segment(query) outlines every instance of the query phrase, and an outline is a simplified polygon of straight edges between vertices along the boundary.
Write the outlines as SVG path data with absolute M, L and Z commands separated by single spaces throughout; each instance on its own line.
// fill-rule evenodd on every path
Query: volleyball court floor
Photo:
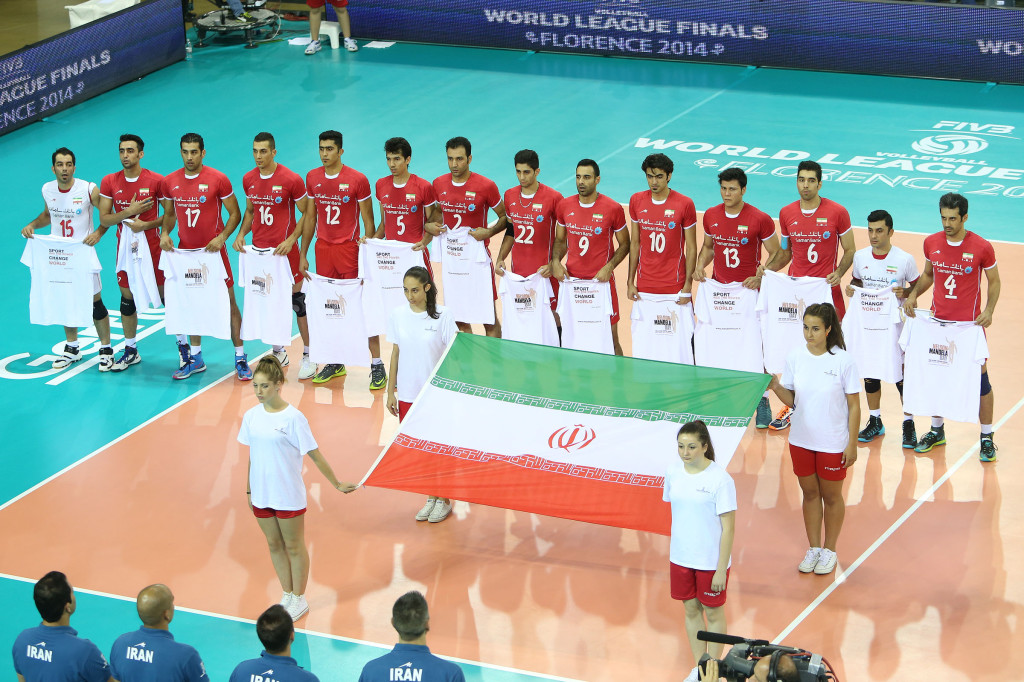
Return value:
M 100 375 L 88 360 L 65 372 L 48 371 L 50 355 L 62 345 L 60 330 L 27 323 L 28 272 L 16 262 L 24 245 L 17 231 L 40 211 L 39 186 L 50 178 L 51 150 L 66 145 L 78 154 L 78 176 L 95 181 L 118 168 L 117 135 L 131 131 L 146 139 L 144 165 L 164 174 L 180 166 L 177 137 L 192 129 L 206 136 L 207 164 L 226 172 L 236 186 L 251 166 L 251 139 L 261 129 L 276 134 L 279 160 L 301 174 L 318 164 L 316 134 L 331 127 L 345 134 L 345 161 L 374 179 L 387 173 L 381 148 L 386 137 L 403 135 L 413 143 L 413 171 L 429 179 L 445 172 L 444 140 L 462 134 L 473 141 L 473 170 L 493 178 L 503 190 L 515 184 L 512 155 L 525 146 L 540 152 L 543 181 L 571 193 L 576 160 L 588 156 L 601 162 L 603 192 L 622 202 L 646 186 L 639 162 L 660 146 L 677 162 L 672 186 L 694 198 L 699 210 L 719 202 L 715 172 L 728 161 L 743 163 L 751 175 L 746 200 L 772 214 L 795 198 L 793 153 L 830 154 L 822 194 L 846 204 L 858 226 L 874 208 L 888 208 L 898 224 L 895 243 L 920 257 L 922 235 L 939 229 L 937 199 L 943 191 L 962 190 L 972 200 L 968 226 L 995 243 L 1004 287 L 989 338 L 1001 460 L 983 467 L 977 460 L 977 425 L 949 423 L 948 444 L 920 457 L 899 448 L 899 402 L 892 386 L 883 389 L 883 417 L 891 433 L 864 447 L 847 481 L 848 510 L 836 576 L 799 575 L 795 567 L 805 550 L 798 486 L 787 457 L 786 435 L 750 429 L 729 468 L 737 483 L 739 509 L 727 614 L 732 634 L 779 640 L 826 655 L 844 680 L 932 679 L 985 680 L 1016 678 L 1024 663 L 1020 642 L 1024 599 L 1022 468 L 1017 444 L 1024 436 L 1024 384 L 1019 364 L 1024 252 L 1021 241 L 1022 182 L 1011 170 L 1021 155 L 1024 89 L 1003 86 L 408 45 L 306 56 L 281 42 L 250 51 L 233 46 L 197 50 L 195 57 L 3 138 L 7 304 L 0 313 L 0 384 L 4 397 L 4 475 L 0 482 L 0 594 L 8 612 L 0 642 L 37 621 L 30 584 L 51 568 L 67 572 L 80 597 L 73 625 L 107 652 L 116 635 L 137 627 L 133 597 L 146 583 L 165 582 L 176 594 L 175 636 L 198 647 L 213 679 L 224 680 L 236 662 L 260 652 L 251 621 L 280 595 L 262 537 L 245 503 L 246 454 L 234 440 L 242 413 L 255 403 L 250 387 L 234 380 L 228 342 L 206 341 L 207 372 L 182 383 L 170 381 L 177 357 L 158 310 L 143 316 L 142 363 L 123 374 Z M 668 537 L 459 503 L 451 520 L 435 525 L 414 522 L 419 496 L 379 488 L 338 495 L 312 470 L 309 482 L 310 614 L 302 620 L 294 655 L 324 680 L 355 680 L 362 665 L 396 641 L 389 620 L 392 601 L 410 588 L 424 590 L 433 610 L 429 643 L 435 652 L 463 661 L 469 679 L 679 680 L 691 668 L 681 605 L 668 597 Z M 340 479 L 360 479 L 398 426 L 361 367 L 321 387 L 295 380 L 295 362 L 284 395 L 305 413 Z M 105 300 L 117 328 L 112 234 L 100 242 Z M 974 177 L 918 168 L 942 150 L 965 160 Z M 867 167 L 902 157 L 911 169 Z M 982 144 L 940 136 L 967 132 Z M 628 302 L 622 332 L 628 352 Z M 250 358 L 266 349 L 248 342 Z

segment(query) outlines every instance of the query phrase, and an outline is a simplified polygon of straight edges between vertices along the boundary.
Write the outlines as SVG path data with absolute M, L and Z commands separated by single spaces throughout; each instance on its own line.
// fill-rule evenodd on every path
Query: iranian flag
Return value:
M 410 410 L 391 444 L 387 446 L 365 478 L 364 484 L 600 524 L 668 534 L 670 526 L 669 507 L 662 500 L 663 479 L 668 465 L 677 455 L 676 434 L 681 424 L 700 418 L 708 424 L 719 464 L 728 464 L 770 379 L 767 375 L 667 363 L 549 347 L 459 333 Z

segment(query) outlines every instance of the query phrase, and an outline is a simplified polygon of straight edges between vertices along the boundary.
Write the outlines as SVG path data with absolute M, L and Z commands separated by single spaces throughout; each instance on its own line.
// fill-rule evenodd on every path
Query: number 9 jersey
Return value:
M 42 194 L 50 216 L 51 235 L 81 240 L 94 230 L 93 215 L 93 207 L 91 201 L 91 195 L 96 186 L 92 183 L 75 177 L 72 187 L 66 192 L 61 191 L 56 180 L 45 183 L 42 188 Z

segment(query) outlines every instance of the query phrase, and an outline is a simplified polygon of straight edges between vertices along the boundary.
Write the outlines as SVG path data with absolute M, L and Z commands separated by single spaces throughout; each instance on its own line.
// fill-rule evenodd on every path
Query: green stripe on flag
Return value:
M 586 414 L 603 414 L 652 420 L 688 421 L 700 417 L 711 425 L 745 426 L 770 380 L 768 375 L 612 356 L 459 333 L 431 382 L 434 386 L 491 399 Z

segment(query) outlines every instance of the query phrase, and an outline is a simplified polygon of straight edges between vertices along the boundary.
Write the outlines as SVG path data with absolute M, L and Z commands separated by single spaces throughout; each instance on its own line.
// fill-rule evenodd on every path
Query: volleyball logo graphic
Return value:
M 563 427 L 552 433 L 548 440 L 550 449 L 562 449 L 567 453 L 571 453 L 586 447 L 594 441 L 596 437 L 596 432 L 591 428 L 578 423 L 574 425 Z
M 950 155 L 954 156 L 974 154 L 988 148 L 988 141 L 980 137 L 961 134 L 940 134 L 926 137 L 912 143 L 912 148 L 919 153 L 933 155 Z

